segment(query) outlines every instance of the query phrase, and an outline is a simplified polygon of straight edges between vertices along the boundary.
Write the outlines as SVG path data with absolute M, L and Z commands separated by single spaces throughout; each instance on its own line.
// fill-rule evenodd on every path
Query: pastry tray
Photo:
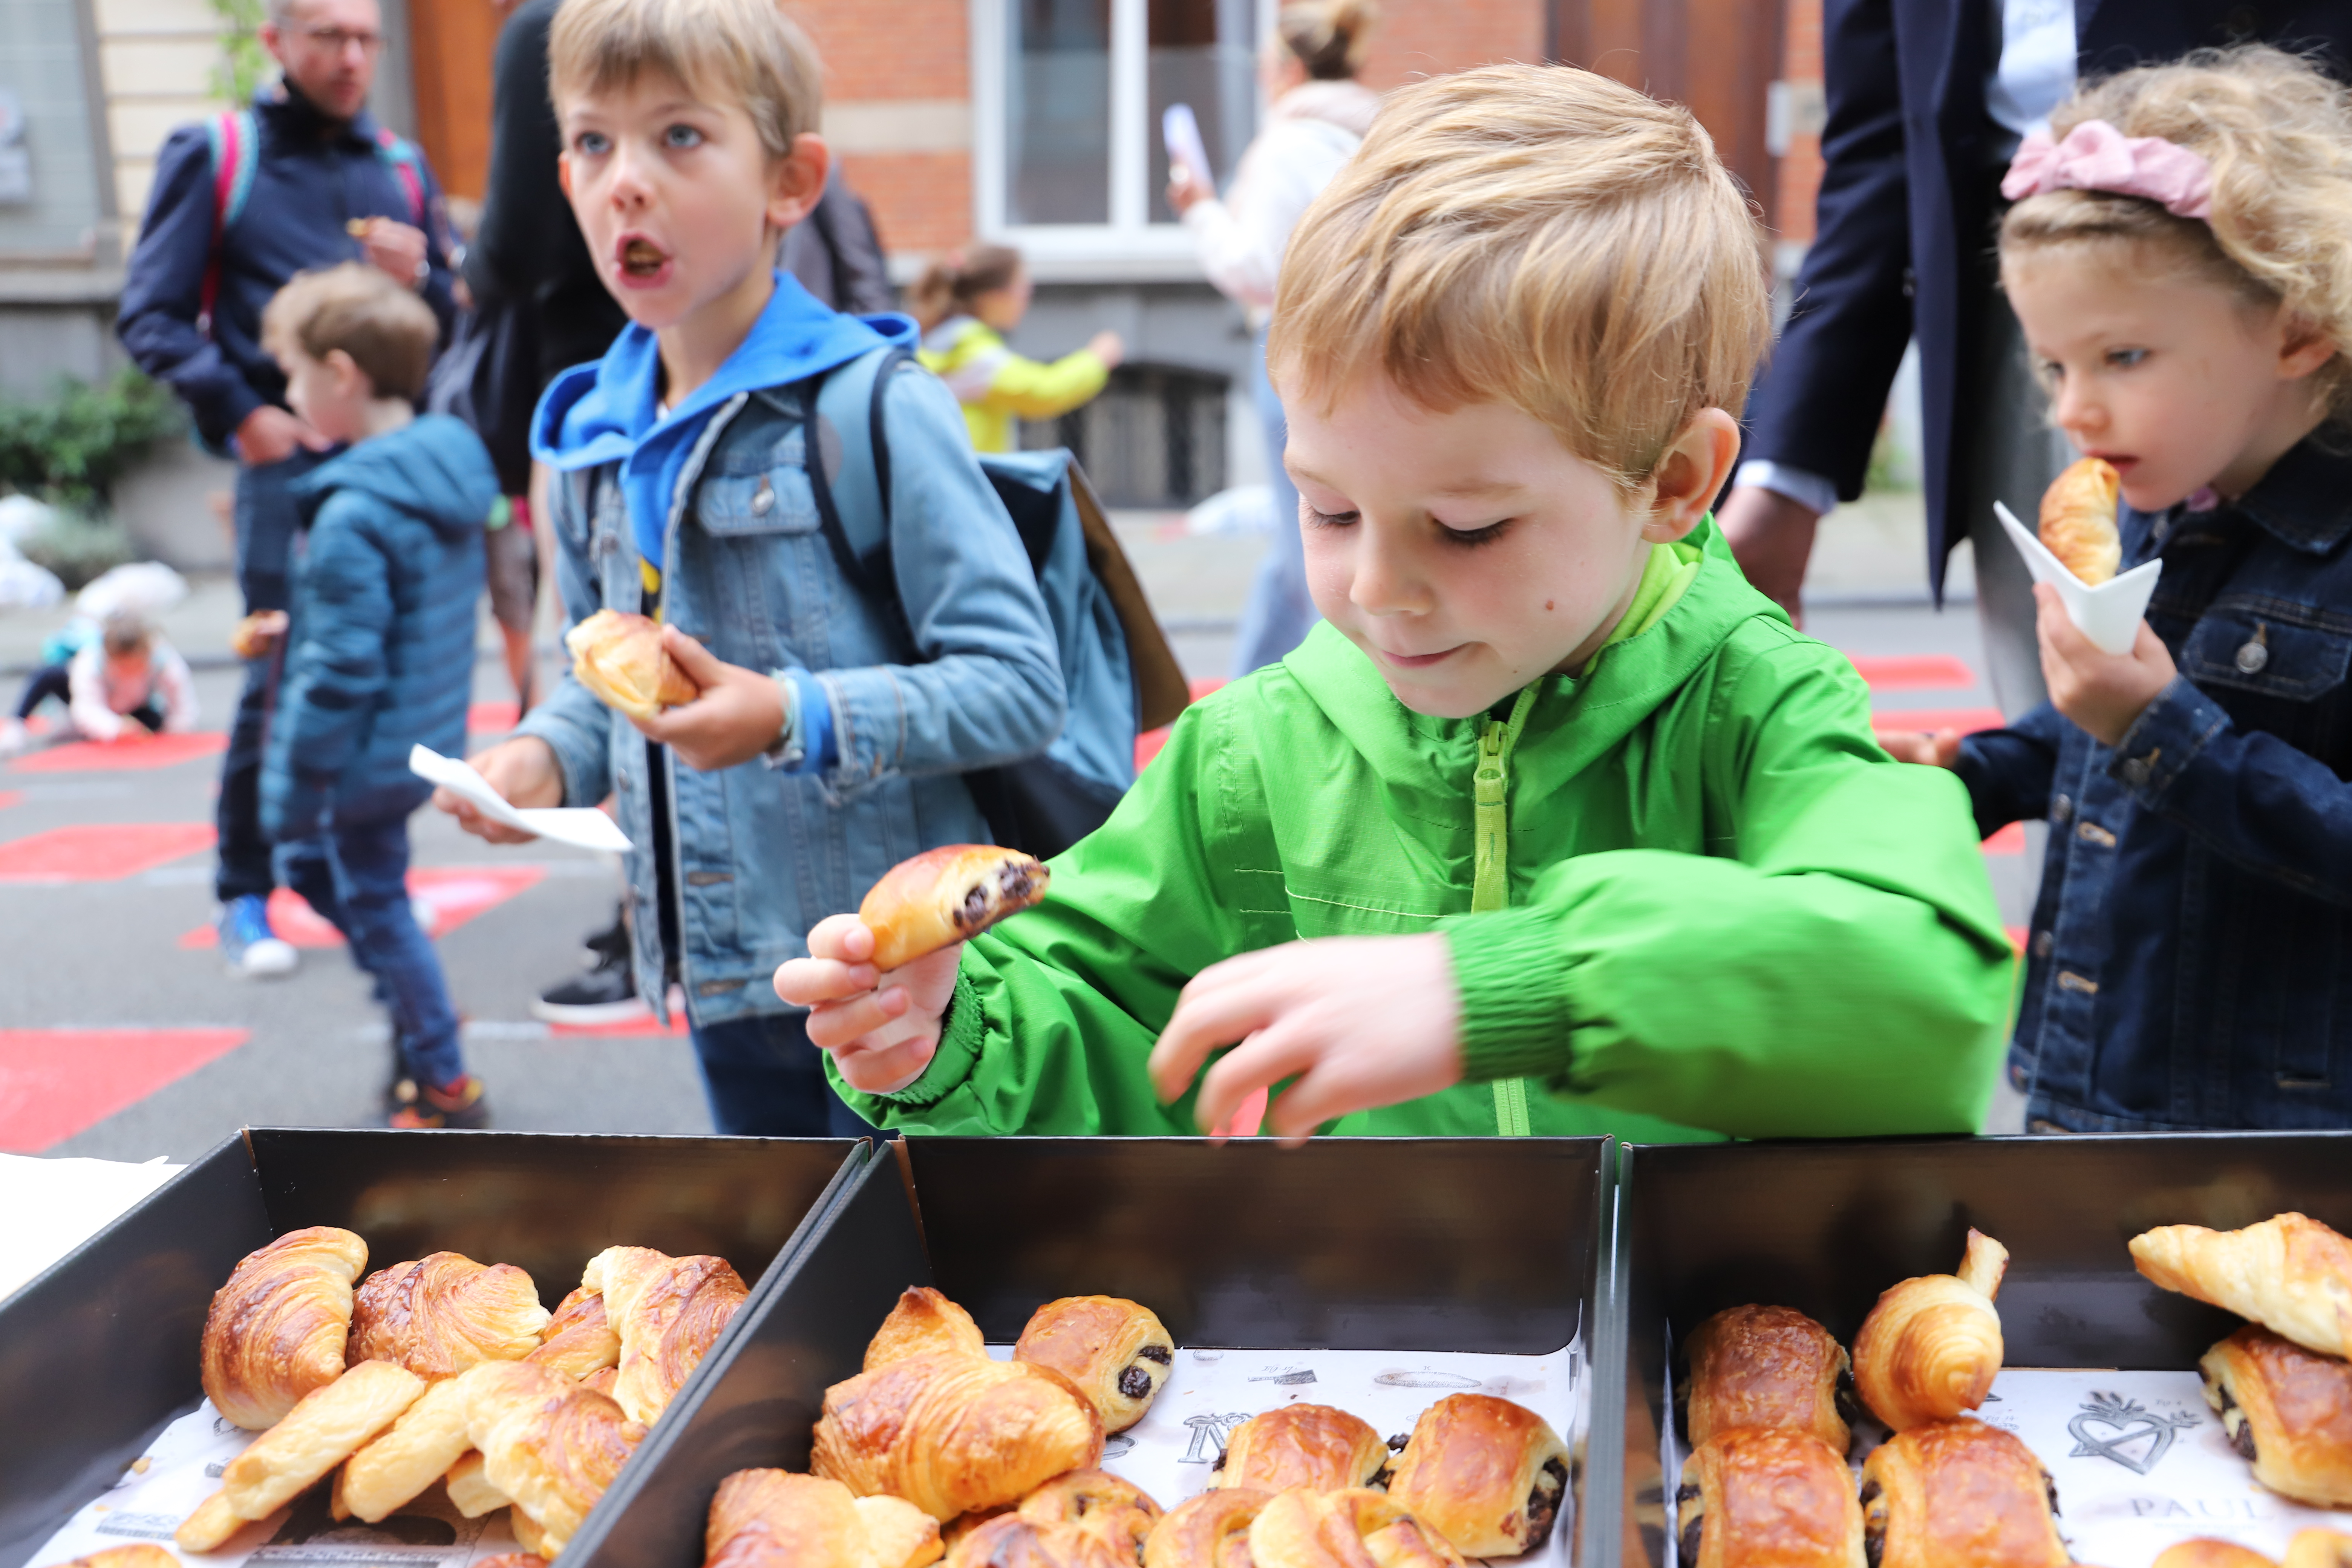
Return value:
M 708 1360 L 718 1361 L 786 1271 L 782 1268 L 868 1156 L 861 1141 L 249 1129 L 226 1140 L 0 1305 L 0 1404 L 12 1416 L 0 1429 L 0 1568 L 18 1568 L 81 1508 L 113 1487 L 173 1423 L 200 1405 L 199 1342 L 211 1297 L 244 1255 L 286 1231 L 312 1225 L 347 1226 L 369 1242 L 371 1268 L 445 1248 L 526 1268 L 551 1310 L 576 1282 L 586 1260 L 609 1244 L 727 1257 L 754 1290 Z M 699 1369 L 679 1397 L 689 1399 L 707 1373 Z
M 1591 1379 L 1576 1373 L 1594 1340 L 1608 1269 L 1610 1139 L 1319 1139 L 1293 1151 L 1267 1140 L 919 1138 L 887 1145 L 779 1271 L 781 1282 L 647 1444 L 563 1555 L 566 1567 L 698 1568 L 708 1505 L 721 1477 L 751 1465 L 804 1469 L 824 1388 L 859 1372 L 866 1343 L 905 1287 L 933 1284 L 971 1310 L 999 1355 L 1042 1301 L 1076 1293 L 1127 1296 L 1159 1313 L 1179 1347 L 1174 1375 L 1134 1439 L 1183 1417 L 1181 1400 L 1259 1408 L 1319 1394 L 1377 1423 L 1396 1421 L 1471 1378 L 1546 1411 L 1590 1469 L 1601 1462 L 1584 1445 Z M 1593 1563 L 1591 1538 L 1616 1520 L 1580 1505 L 1557 1562 Z M 1223 1433 L 1204 1419 L 1203 1462 Z M 1118 1449 L 1105 1459 L 1114 1471 L 1141 1450 Z
M 1715 1310 L 1753 1301 L 1804 1310 L 1847 1347 L 1881 1291 L 1909 1276 L 1954 1271 L 1971 1226 L 2003 1242 L 2011 1257 L 1999 1297 L 2006 1366 L 1979 1417 L 2020 1433 L 2052 1471 L 2059 1489 L 2060 1526 L 2077 1561 L 2144 1568 L 2165 1544 L 2202 1534 L 2240 1540 L 2275 1558 L 2297 1524 L 2352 1521 L 2302 1510 L 2261 1488 L 2223 1441 L 2195 1369 L 2200 1354 L 2241 1323 L 2233 1315 L 2158 1289 L 2137 1274 L 2126 1245 L 2139 1231 L 2174 1222 L 2231 1229 L 2292 1209 L 2352 1231 L 2352 1133 L 2213 1133 L 1629 1147 L 1619 1190 L 1623 1223 L 1619 1269 L 1625 1291 L 1622 1403 L 1603 1388 L 1594 1397 L 1624 1411 L 1622 1560 L 1630 1568 L 1675 1568 L 1671 1500 L 1684 1443 L 1671 1418 L 1674 1345 Z M 1857 1462 L 1873 1433 L 1863 1430 L 1853 1453 Z

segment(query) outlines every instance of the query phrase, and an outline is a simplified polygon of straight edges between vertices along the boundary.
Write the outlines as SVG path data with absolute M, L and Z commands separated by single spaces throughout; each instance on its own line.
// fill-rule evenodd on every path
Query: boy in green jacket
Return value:
M 1056 861 L 1044 904 L 970 942 L 878 976 L 869 931 L 851 914 L 823 921 L 777 976 L 853 1107 L 879 1124 L 952 1133 L 1183 1133 L 1220 1125 L 1267 1086 L 1286 1083 L 1266 1121 L 1275 1133 L 1614 1134 L 1633 1140 L 1974 1131 L 2000 1054 L 2011 962 L 1957 780 L 1894 763 L 1871 739 L 1865 691 L 1843 658 L 1799 634 L 1739 574 L 1706 510 L 1735 465 L 1738 409 L 1769 327 L 1755 233 L 1742 197 L 1688 114 L 1572 68 L 1495 67 L 1427 81 L 1393 94 L 1360 153 L 1303 220 L 1285 260 L 1268 362 L 1291 418 L 1286 466 L 1299 486 L 1310 586 L 1327 623 L 1296 654 L 1193 708 L 1108 825 Z

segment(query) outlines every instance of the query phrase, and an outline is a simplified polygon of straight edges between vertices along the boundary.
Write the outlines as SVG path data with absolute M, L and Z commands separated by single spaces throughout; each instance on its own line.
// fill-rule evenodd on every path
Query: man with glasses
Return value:
M 289 486 L 316 464 L 329 443 L 286 407 L 284 375 L 260 344 L 260 315 L 269 298 L 296 273 L 359 259 L 418 290 L 448 329 L 454 310 L 440 191 L 420 153 L 379 128 L 364 108 L 385 43 L 377 0 L 271 0 L 259 37 L 282 75 L 256 94 L 249 110 L 178 129 L 164 144 L 121 300 L 117 331 L 132 359 L 184 400 L 205 444 L 238 460 L 235 510 L 238 579 L 248 614 L 287 607 L 290 542 L 299 519 Z M 220 949 L 234 975 L 283 974 L 296 966 L 295 951 L 270 931 L 265 907 L 275 880 L 259 822 L 257 784 L 275 657 L 268 652 L 248 662 L 216 804 Z

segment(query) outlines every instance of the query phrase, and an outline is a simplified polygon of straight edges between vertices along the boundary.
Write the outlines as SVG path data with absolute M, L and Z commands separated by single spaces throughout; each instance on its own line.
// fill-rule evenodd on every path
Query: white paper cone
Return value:
M 2085 584 L 2045 547 L 2033 531 L 2024 527 L 2002 502 L 1994 501 L 1995 511 L 2036 582 L 2051 584 L 2058 591 L 2071 619 L 2096 647 L 2112 655 L 2127 655 L 2135 644 L 2137 628 L 2161 573 L 2161 560 L 2152 560 L 2096 586 Z

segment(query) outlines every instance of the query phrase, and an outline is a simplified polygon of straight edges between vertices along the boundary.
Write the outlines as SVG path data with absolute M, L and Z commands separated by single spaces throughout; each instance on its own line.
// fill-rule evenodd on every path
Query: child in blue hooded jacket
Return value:
M 667 650 L 699 695 L 647 719 L 611 711 L 571 676 L 504 743 L 474 759 L 484 777 L 516 805 L 592 805 L 610 795 L 630 841 L 628 911 L 639 992 L 666 1014 L 669 984 L 680 985 L 716 1126 L 730 1134 L 806 1135 L 866 1130 L 827 1088 L 801 1010 L 776 998 L 769 978 L 824 916 L 851 909 L 893 864 L 925 848 L 990 837 L 962 775 L 1042 751 L 1060 731 L 1066 700 L 1055 639 L 1024 548 L 971 449 L 957 401 L 935 377 L 908 365 L 877 384 L 875 450 L 887 451 L 893 595 L 865 591 L 845 570 L 819 520 L 828 437 L 810 431 L 811 389 L 825 374 L 915 342 L 910 321 L 839 315 L 772 266 L 780 234 L 813 210 L 826 180 L 814 51 L 772 0 L 565 0 L 550 34 L 551 84 L 562 140 L 562 176 L 592 258 L 633 322 L 600 363 L 571 370 L 551 385 L 534 418 L 534 455 L 558 471 L 551 511 L 568 620 L 607 607 L 658 616 Z M 493 842 L 518 837 L 445 792 L 438 804 Z
M 484 583 L 484 526 L 499 494 L 489 456 L 471 429 L 451 417 L 415 416 L 439 331 L 432 310 L 412 292 L 371 268 L 352 264 L 299 276 L 274 298 L 264 315 L 264 340 L 287 373 L 291 407 L 323 435 L 350 447 L 297 481 L 293 492 L 309 528 L 296 573 L 279 692 L 268 731 L 261 783 L 261 819 L 279 879 L 338 928 L 392 1014 L 397 1059 L 388 1097 L 394 1127 L 481 1127 L 488 1121 L 480 1079 L 465 1071 L 456 1015 L 434 947 L 415 921 L 407 889 L 407 818 L 430 793 L 407 765 L 414 744 L 462 755 L 474 658 L 475 613 Z

